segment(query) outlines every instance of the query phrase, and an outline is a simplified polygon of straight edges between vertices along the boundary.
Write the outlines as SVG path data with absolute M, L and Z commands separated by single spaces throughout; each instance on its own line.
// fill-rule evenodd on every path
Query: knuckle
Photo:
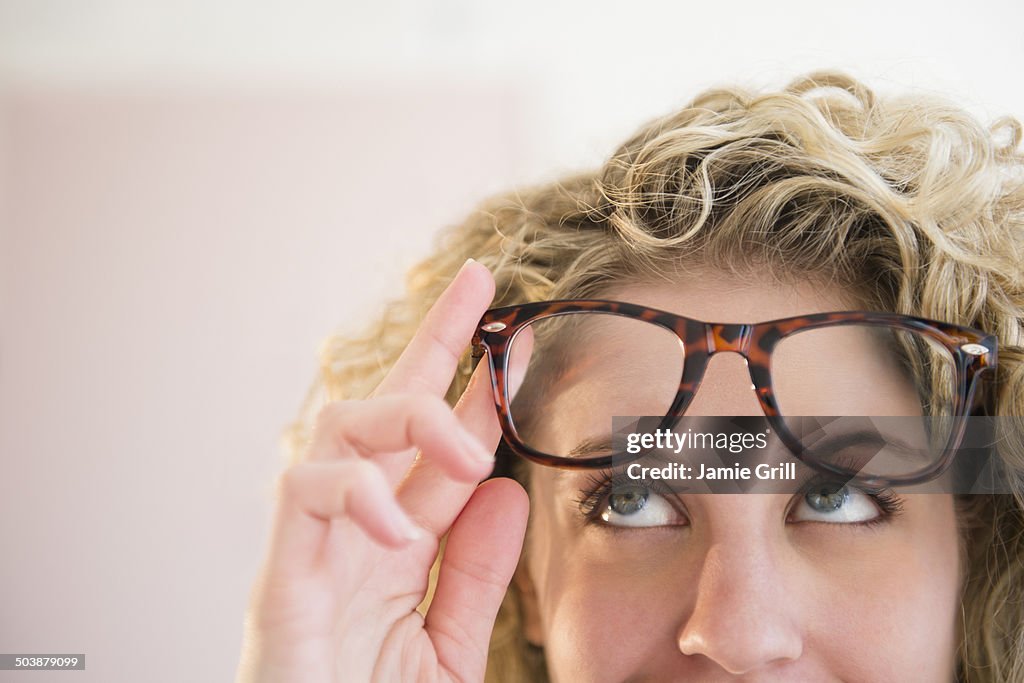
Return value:
M 354 491 L 360 495 L 377 490 L 382 484 L 386 486 L 387 480 L 382 470 L 370 460 L 356 459 L 338 462 L 328 465 L 309 463 L 302 463 L 288 467 L 278 477 L 277 485 L 279 502 L 297 501 L 308 495 L 318 496 L 313 489 L 323 488 L 315 483 L 328 477 L 327 485 L 336 491 L 340 499 L 347 505 Z
M 434 395 L 417 395 L 413 407 L 412 418 L 424 426 L 448 425 L 455 416 L 450 405 L 441 397 Z
M 461 340 L 454 340 L 447 335 L 440 329 L 431 325 L 428 325 L 421 328 L 426 335 L 429 342 L 443 353 L 447 361 L 454 364 L 458 362 L 460 357 L 459 351 L 461 350 Z
M 429 443 L 436 443 L 439 439 L 445 440 L 446 436 L 452 434 L 455 427 L 456 418 L 450 406 L 441 398 L 433 396 L 421 398 L 406 424 L 407 434 L 406 438 L 411 442 L 423 446 Z
M 367 459 L 358 459 L 344 462 L 341 478 L 343 485 L 351 485 L 355 484 L 364 485 L 375 483 L 382 475 L 380 468 L 372 461 Z
M 277 483 L 277 490 L 279 499 L 291 499 L 295 497 L 301 487 L 302 480 L 306 470 L 306 463 L 299 463 L 288 467 L 278 476 Z
M 357 418 L 357 409 L 367 401 L 344 400 L 331 402 L 323 407 L 317 415 L 315 425 L 313 440 L 310 445 L 311 449 L 317 445 L 332 444 L 343 452 L 353 451 L 364 456 L 364 450 L 357 441 L 351 437 L 353 423 Z
M 368 499 L 372 500 L 382 487 L 386 487 L 386 481 L 382 470 L 370 460 L 359 459 L 344 463 L 335 486 L 337 496 L 341 501 L 346 512 L 351 513 L 351 505 L 357 504 L 353 497 L 364 502 Z
M 406 425 L 411 437 L 442 426 L 449 426 L 454 417 L 453 409 L 443 398 L 434 394 L 417 392 L 395 395 L 396 406 Z
M 456 572 L 464 575 L 469 579 L 479 585 L 497 589 L 498 588 L 504 589 L 507 584 L 507 580 L 501 572 L 494 568 L 483 562 L 470 560 L 466 560 L 458 564 L 454 564 L 450 567 Z
M 314 423 L 316 431 L 321 433 L 330 431 L 336 428 L 352 410 L 353 401 L 343 400 L 345 401 L 333 401 L 323 406 L 318 412 L 315 418 Z

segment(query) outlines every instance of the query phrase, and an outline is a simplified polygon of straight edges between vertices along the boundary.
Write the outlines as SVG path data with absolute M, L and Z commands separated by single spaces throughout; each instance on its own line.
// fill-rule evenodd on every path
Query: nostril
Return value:
M 677 631 L 677 647 L 683 655 L 708 658 L 722 670 L 733 675 L 749 674 L 800 659 L 804 650 L 804 636 L 799 620 L 797 603 L 777 588 L 789 582 L 770 545 L 754 539 L 764 539 L 764 530 L 754 526 L 743 531 L 736 527 L 722 531 L 730 540 L 725 543 L 713 543 L 707 550 L 686 614 Z M 749 502 L 743 495 L 724 502 L 719 514 L 726 515 L 733 521 L 743 516 L 742 509 L 750 513 Z

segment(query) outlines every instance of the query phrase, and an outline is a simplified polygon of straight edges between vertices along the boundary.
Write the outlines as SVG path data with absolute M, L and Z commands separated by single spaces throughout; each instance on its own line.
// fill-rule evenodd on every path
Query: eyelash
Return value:
M 599 518 L 607 497 L 615 488 L 626 484 L 642 486 L 653 492 L 666 497 L 678 495 L 661 480 L 639 480 L 630 478 L 623 472 L 613 473 L 608 470 L 600 470 L 595 474 L 587 474 L 587 484 L 579 489 L 579 495 L 574 499 L 584 518 L 586 524 L 593 524 L 617 531 L 634 531 L 639 529 L 608 524 Z M 903 501 L 892 489 L 870 489 L 863 487 L 855 487 L 870 498 L 878 506 L 880 514 L 876 517 L 862 522 L 847 522 L 842 526 L 872 527 L 889 522 L 903 511 Z M 796 502 L 813 488 L 831 483 L 825 476 L 817 476 L 807 481 L 794 496 Z M 787 519 L 792 510 L 791 506 L 787 513 Z
M 880 510 L 878 516 L 868 520 L 857 522 L 848 522 L 840 524 L 840 526 L 867 528 L 873 528 L 887 523 L 903 512 L 903 499 L 895 493 L 892 489 L 872 488 L 851 485 L 850 487 L 868 496 Z M 814 487 L 830 484 L 835 482 L 823 476 L 816 476 L 806 482 L 794 496 L 794 500 L 798 501 Z M 804 522 L 808 523 L 836 524 L 838 523 L 820 522 Z M 792 507 L 787 512 L 788 519 Z
M 613 473 L 608 470 L 599 470 L 594 474 L 587 474 L 587 480 L 585 485 L 579 489 L 579 494 L 574 500 L 585 518 L 587 525 L 591 523 L 609 527 L 617 530 L 626 528 L 605 524 L 599 517 L 602 510 L 602 504 L 613 489 L 627 484 L 644 487 L 651 491 L 667 497 L 678 494 L 660 480 L 652 480 L 632 479 L 623 472 Z

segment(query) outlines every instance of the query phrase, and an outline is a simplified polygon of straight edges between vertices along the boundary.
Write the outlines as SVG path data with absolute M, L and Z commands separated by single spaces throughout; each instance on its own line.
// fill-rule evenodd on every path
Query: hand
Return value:
M 320 412 L 306 459 L 283 472 L 269 551 L 251 595 L 237 683 L 403 681 L 483 681 L 493 621 L 519 558 L 528 514 L 527 494 L 517 482 L 502 477 L 479 484 L 493 469 L 493 455 L 501 433 L 495 414 L 486 363 L 480 363 L 454 411 L 443 400 L 460 356 L 493 296 L 494 282 L 486 267 L 468 261 L 428 314 L 413 340 L 369 400 L 332 402 Z M 441 536 L 450 531 L 435 593 L 425 620 L 416 609 L 424 597 Z M 524 368 L 512 368 L 512 374 L 521 377 Z

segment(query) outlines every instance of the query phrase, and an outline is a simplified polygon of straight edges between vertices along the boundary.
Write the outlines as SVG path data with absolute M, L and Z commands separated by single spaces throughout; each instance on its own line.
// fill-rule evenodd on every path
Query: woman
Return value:
M 312 399 L 294 431 L 296 462 L 284 473 L 270 552 L 253 592 L 239 681 L 683 681 L 687 680 L 1024 681 L 1024 451 L 1019 430 L 1003 434 L 998 454 L 1009 495 L 906 495 L 897 488 L 843 487 L 840 498 L 802 493 L 698 496 L 637 481 L 615 489 L 605 469 L 551 466 L 552 458 L 611 453 L 588 438 L 614 415 L 663 415 L 682 396 L 686 416 L 704 416 L 805 415 L 929 415 L 940 393 L 923 403 L 896 378 L 907 363 L 941 378 L 931 350 L 915 356 L 913 340 L 891 364 L 854 337 L 794 335 L 809 342 L 771 355 L 771 397 L 747 327 L 694 322 L 755 323 L 839 311 L 868 311 L 924 317 L 931 332 L 950 325 L 974 329 L 998 342 L 998 364 L 971 402 L 1001 416 L 1024 416 L 1024 179 L 1018 122 L 1004 119 L 987 130 L 955 106 L 914 97 L 883 99 L 843 74 L 821 73 L 799 79 L 780 93 L 758 94 L 731 88 L 704 92 L 683 110 L 646 125 L 598 170 L 488 201 L 462 224 L 447 231 L 437 251 L 411 274 L 408 298 L 392 305 L 365 337 L 326 345 L 321 380 L 330 401 L 321 408 Z M 709 335 L 683 341 L 636 315 L 579 318 L 567 328 L 528 325 L 508 352 L 510 405 L 501 400 L 505 379 L 488 367 L 509 325 L 486 327 L 488 307 L 567 299 L 623 301 Z M 679 374 L 700 366 L 702 377 L 679 390 Z

